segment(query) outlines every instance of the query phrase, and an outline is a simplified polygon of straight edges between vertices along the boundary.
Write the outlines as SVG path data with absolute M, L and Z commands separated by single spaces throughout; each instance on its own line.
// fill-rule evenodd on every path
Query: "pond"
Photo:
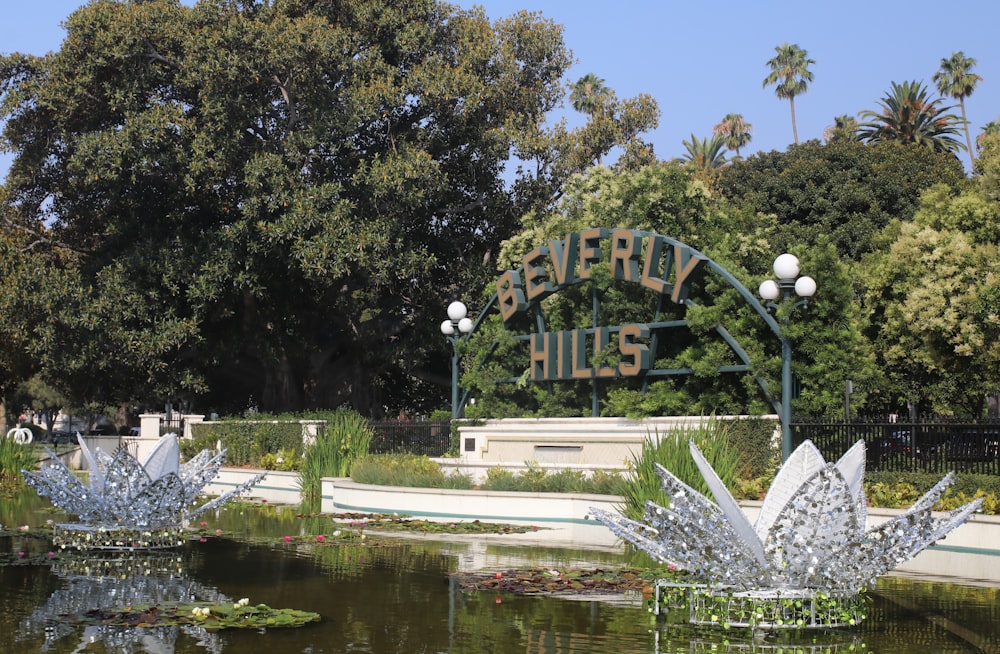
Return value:
M 607 654 L 686 652 L 876 652 L 880 654 L 1000 652 L 1000 589 L 929 581 L 896 576 L 884 577 L 873 591 L 868 620 L 857 629 L 781 636 L 737 630 L 699 629 L 656 621 L 639 599 L 620 595 L 613 600 L 579 596 L 573 599 L 461 590 L 453 574 L 487 562 L 498 570 L 536 566 L 611 569 L 630 563 L 623 554 L 611 550 L 522 547 L 506 544 L 502 537 L 371 537 L 346 544 L 316 541 L 317 534 L 330 534 L 338 527 L 326 516 L 300 517 L 295 507 L 236 503 L 207 518 L 197 534 L 179 549 L 134 556 L 49 554 L 47 540 L 22 536 L 14 525 L 40 526 L 63 519 L 29 491 L 21 496 L 0 498 L 0 525 L 7 529 L 0 538 L 0 654 L 30 652 L 267 653 L 396 652 Z M 193 627 L 106 627 L 73 623 L 64 616 L 99 607 L 187 599 L 234 602 L 242 597 L 277 608 L 291 608 L 320 613 L 321 621 L 298 628 L 207 631 Z

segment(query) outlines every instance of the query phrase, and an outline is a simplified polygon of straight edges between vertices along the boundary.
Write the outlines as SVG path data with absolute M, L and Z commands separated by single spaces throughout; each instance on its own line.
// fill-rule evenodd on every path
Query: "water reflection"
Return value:
M 216 589 L 201 584 L 186 575 L 184 558 L 177 554 L 149 553 L 118 554 L 55 559 L 51 571 L 64 585 L 51 593 L 44 603 L 19 622 L 15 640 L 23 644 L 36 643 L 40 651 L 63 651 L 77 641 L 76 652 L 99 642 L 107 652 L 126 654 L 141 652 L 156 654 L 173 652 L 179 633 L 184 632 L 213 654 L 223 651 L 217 635 L 196 626 L 129 627 L 102 625 L 88 625 L 81 628 L 66 616 L 81 616 L 89 612 L 116 607 L 143 605 L 157 606 L 169 602 L 232 601 Z
M 498 569 L 538 564 L 575 567 L 624 565 L 635 562 L 606 552 L 518 547 L 474 540 L 393 539 L 383 544 L 317 544 L 316 535 L 333 533 L 329 517 L 297 517 L 294 508 L 236 505 L 205 519 L 205 543 L 196 538 L 171 554 L 100 561 L 91 556 L 46 558 L 45 540 L 24 540 L 16 531 L 0 538 L 0 558 L 15 565 L 0 565 L 0 654 L 42 651 L 57 653 L 81 651 L 165 654 L 260 652 L 366 652 L 378 654 L 399 652 L 597 654 L 720 652 L 876 652 L 883 654 L 1000 652 L 1000 589 L 959 586 L 892 577 L 882 579 L 873 596 L 869 619 L 859 630 L 802 634 L 790 643 L 770 634 L 696 629 L 656 622 L 638 599 L 613 603 L 460 591 L 449 574 L 483 562 Z M 236 630 L 208 633 L 180 628 L 136 628 L 114 631 L 71 625 L 62 615 L 94 607 L 195 598 L 214 602 L 244 597 L 275 607 L 319 612 L 323 622 L 296 629 Z M 6 525 L 42 525 L 54 516 L 37 505 L 23 506 L 20 514 L 9 511 Z M 17 561 L 16 552 L 28 550 L 30 561 Z

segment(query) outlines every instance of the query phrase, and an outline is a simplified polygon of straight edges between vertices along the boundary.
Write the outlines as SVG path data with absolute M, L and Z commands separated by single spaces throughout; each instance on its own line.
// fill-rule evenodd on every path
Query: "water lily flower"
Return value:
M 290 542 L 293 540 L 291 536 L 286 535 L 286 536 L 282 537 L 285 542 Z
M 321 534 L 316 536 L 316 540 L 319 542 L 323 542 L 325 540 L 325 536 Z

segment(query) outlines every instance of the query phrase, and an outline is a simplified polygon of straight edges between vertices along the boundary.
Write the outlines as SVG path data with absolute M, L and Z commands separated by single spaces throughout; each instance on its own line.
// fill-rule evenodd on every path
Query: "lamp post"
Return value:
M 817 287 L 814 278 L 807 276 L 799 276 L 799 260 L 793 255 L 786 253 L 778 256 L 774 261 L 773 268 L 777 281 L 769 279 L 761 283 L 758 290 L 761 297 L 768 301 L 767 308 L 775 313 L 779 306 L 778 301 L 783 303 L 798 296 L 791 309 L 807 306 L 808 298 L 814 295 Z M 791 418 L 792 376 L 791 370 L 792 350 L 791 342 L 784 328 L 788 322 L 791 311 L 780 314 L 783 329 L 780 336 L 782 349 L 781 407 L 780 418 L 782 434 L 782 462 L 786 461 L 792 453 L 792 441 L 790 425 Z
M 453 301 L 447 308 L 448 319 L 442 322 L 440 327 L 441 331 L 451 343 L 453 349 L 451 365 L 452 369 L 451 392 L 451 415 L 452 419 L 458 418 L 460 412 L 458 404 L 459 400 L 459 358 L 458 341 L 473 330 L 473 321 L 467 317 L 467 307 L 460 301 Z

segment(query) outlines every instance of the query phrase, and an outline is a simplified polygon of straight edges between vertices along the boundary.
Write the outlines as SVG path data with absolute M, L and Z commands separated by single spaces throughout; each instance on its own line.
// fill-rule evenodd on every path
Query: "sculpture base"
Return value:
M 134 527 L 119 525 L 55 524 L 53 534 L 53 544 L 60 549 L 95 550 L 152 550 L 172 548 L 183 545 L 186 537 L 182 527 Z
M 687 609 L 688 623 L 698 625 L 718 626 L 723 628 L 738 627 L 757 629 L 823 629 L 858 626 L 867 616 L 868 599 L 863 593 L 833 594 L 813 589 L 760 589 L 741 591 L 729 588 L 700 586 L 686 586 L 661 580 L 655 584 L 654 607 L 653 612 L 658 615 L 669 609 Z

